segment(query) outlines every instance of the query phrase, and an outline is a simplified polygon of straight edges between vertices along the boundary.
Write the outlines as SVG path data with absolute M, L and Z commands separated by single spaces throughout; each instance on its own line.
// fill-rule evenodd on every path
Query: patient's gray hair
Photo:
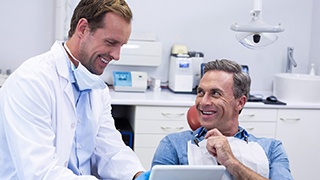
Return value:
M 245 95 L 248 100 L 250 89 L 251 81 L 250 76 L 246 73 L 242 71 L 242 69 L 241 65 L 240 65 L 234 61 L 225 59 L 220 59 L 222 60 L 217 60 L 211 61 L 207 63 L 206 64 L 204 68 L 204 73 L 214 70 L 218 71 L 222 71 L 233 74 L 233 79 L 234 83 L 233 87 L 234 97 L 237 98 L 242 97 L 240 96 Z

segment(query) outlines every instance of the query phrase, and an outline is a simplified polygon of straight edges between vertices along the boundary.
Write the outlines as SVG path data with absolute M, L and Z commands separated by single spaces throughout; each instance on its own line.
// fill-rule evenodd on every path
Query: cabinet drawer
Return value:
M 161 120 L 163 121 L 155 120 L 143 120 L 137 119 L 135 123 L 135 133 L 139 134 L 140 133 L 162 134 L 167 134 L 175 132 L 178 132 L 190 129 L 186 119 L 182 120 Z
M 253 122 L 240 122 L 240 126 L 247 130 L 248 133 L 252 134 L 257 137 L 264 137 L 275 138 L 276 132 L 276 122 L 261 122 L 257 123 Z
M 135 134 L 134 143 L 134 149 L 136 149 L 138 147 L 153 148 L 157 148 L 160 142 L 166 135 L 156 134 L 158 135 L 150 134 Z
M 276 122 L 277 118 L 277 109 L 260 109 L 248 108 L 244 108 L 240 115 L 239 116 L 239 121 L 248 121 L 252 122 L 259 121 L 267 121 L 267 122 L 271 121 Z
M 148 119 L 151 120 L 185 120 L 185 122 L 187 118 L 186 117 L 189 107 L 183 107 L 165 106 L 136 106 L 135 113 L 135 119 L 138 120 Z

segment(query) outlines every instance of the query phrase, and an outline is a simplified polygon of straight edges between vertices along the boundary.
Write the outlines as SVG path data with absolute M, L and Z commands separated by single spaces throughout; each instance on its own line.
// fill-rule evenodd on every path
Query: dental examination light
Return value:
M 272 26 L 264 22 L 262 18 L 262 0 L 254 0 L 254 9 L 249 13 L 253 16 L 252 17 L 251 21 L 246 25 L 238 25 L 238 23 L 235 23 L 231 25 L 231 30 L 235 31 L 237 32 L 236 37 L 239 42 L 246 47 L 250 49 L 256 49 L 260 48 L 265 47 L 275 42 L 278 38 L 277 34 L 275 33 L 283 32 L 284 28 L 282 26 L 280 22 L 277 26 Z

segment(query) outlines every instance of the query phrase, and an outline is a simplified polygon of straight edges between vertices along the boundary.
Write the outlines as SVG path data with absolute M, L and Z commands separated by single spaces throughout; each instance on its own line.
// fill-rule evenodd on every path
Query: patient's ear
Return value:
M 245 95 L 241 96 L 238 100 L 237 107 L 236 107 L 238 111 L 238 112 L 242 110 L 244 107 L 247 101 L 247 97 Z

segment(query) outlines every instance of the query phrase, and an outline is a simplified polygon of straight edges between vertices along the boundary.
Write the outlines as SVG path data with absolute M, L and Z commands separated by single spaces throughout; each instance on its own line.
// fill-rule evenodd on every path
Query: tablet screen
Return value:
M 152 168 L 152 169 L 149 180 L 221 180 L 222 177 L 225 171 L 225 167 L 220 165 L 157 165 Z

